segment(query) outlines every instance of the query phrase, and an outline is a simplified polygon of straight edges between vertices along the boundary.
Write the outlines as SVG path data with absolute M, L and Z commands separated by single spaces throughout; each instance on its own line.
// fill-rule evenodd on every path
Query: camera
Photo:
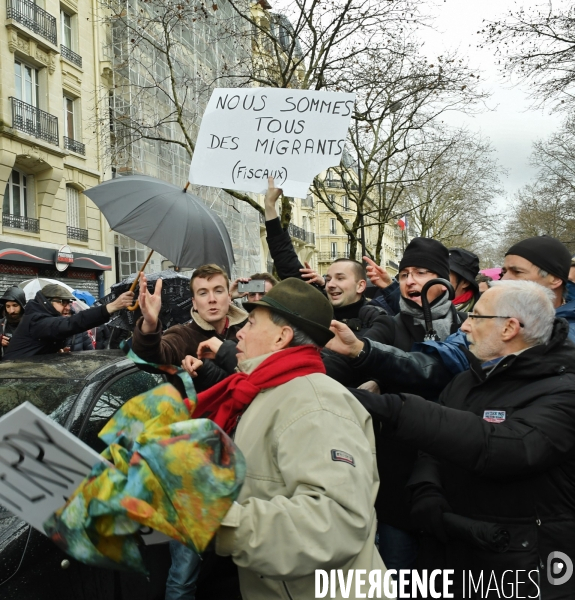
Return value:
M 265 280 L 252 280 L 246 283 L 238 282 L 238 293 L 265 293 Z

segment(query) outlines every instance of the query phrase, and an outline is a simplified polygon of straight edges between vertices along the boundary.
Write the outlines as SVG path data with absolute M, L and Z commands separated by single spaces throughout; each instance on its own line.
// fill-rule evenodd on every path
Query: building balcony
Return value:
M 74 52 L 70 49 L 64 45 L 61 45 L 61 56 L 66 59 L 73 63 L 80 68 L 82 68 L 82 57 Z
M 65 136 L 63 137 L 64 143 L 64 148 L 74 152 L 85 156 L 85 144 Z
M 59 145 L 58 124 L 58 118 L 33 106 L 11 96 L 12 110 L 12 127 L 55 145 Z
M 318 253 L 318 258 L 319 262 L 332 262 L 339 258 L 349 258 L 349 253 L 343 252 L 338 252 L 334 253 L 328 252 Z
M 7 227 L 28 231 L 32 233 L 39 233 L 40 229 L 38 219 L 31 218 L 4 213 L 2 215 L 2 226 Z
M 7 18 L 18 22 L 55 45 L 57 44 L 57 22 L 56 18 L 33 2 L 32 0 L 7 0 Z
M 76 240 L 84 242 L 88 242 L 88 230 L 69 226 L 67 226 L 67 238 L 70 240 Z

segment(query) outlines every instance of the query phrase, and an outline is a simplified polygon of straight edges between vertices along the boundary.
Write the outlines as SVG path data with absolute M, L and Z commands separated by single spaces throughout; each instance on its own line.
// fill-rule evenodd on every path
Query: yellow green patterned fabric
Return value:
M 138 547 L 142 543 L 141 530 L 147 528 L 156 530 L 198 552 L 204 551 L 239 492 L 245 476 L 245 460 L 231 439 L 209 419 L 191 419 L 196 399 L 190 377 L 176 368 L 154 365 L 161 370 L 179 374 L 184 381 L 188 397 L 184 399 L 172 384 L 166 383 L 130 400 L 118 410 L 98 436 L 109 445 L 102 454 L 110 463 L 98 463 L 64 506 L 45 523 L 44 527 L 55 543 L 80 562 L 96 566 L 146 572 Z

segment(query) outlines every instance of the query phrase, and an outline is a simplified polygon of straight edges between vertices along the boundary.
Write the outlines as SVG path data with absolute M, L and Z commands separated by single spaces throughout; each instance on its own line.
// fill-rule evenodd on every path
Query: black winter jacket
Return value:
M 55 353 L 65 347 L 67 338 L 98 326 L 108 321 L 110 317 L 105 305 L 90 308 L 69 317 L 64 317 L 56 311 L 40 290 L 34 299 L 27 303 L 23 317 L 10 343 L 4 356 L 5 359 L 12 359 L 37 355 Z
M 406 495 L 405 488 L 417 456 L 417 449 L 405 443 L 400 439 L 393 438 L 378 429 L 379 424 L 375 423 L 377 461 L 381 484 L 376 501 L 376 509 L 380 521 L 398 528 L 406 530 L 412 529 Z M 401 313 L 393 317 L 385 316 L 377 318 L 371 328 L 364 337 L 408 352 L 415 342 L 422 342 L 425 334 L 424 327 L 415 323 L 412 316 Z M 352 360 L 350 368 L 344 369 L 341 359 L 326 364 L 327 374 L 351 388 L 350 379 L 356 384 L 354 387 L 370 379 L 376 379 L 383 390 L 387 392 L 387 371 L 379 369 L 379 376 L 375 377 L 373 373 L 356 369 Z M 452 306 L 451 308 L 453 319 L 451 333 L 457 331 L 463 318 Z M 396 392 L 403 391 L 400 376 L 396 373 L 390 376 L 391 381 L 396 377 L 397 386 L 390 384 L 390 389 Z M 437 387 L 432 394 L 430 389 L 430 394 L 423 394 L 430 399 L 437 399 Z M 409 382 L 405 381 L 405 387 L 409 388 Z
M 357 396 L 371 414 L 393 428 L 393 436 L 412 447 L 422 450 L 409 481 L 410 488 L 431 484 L 441 489 L 454 513 L 478 520 L 500 524 L 511 533 L 511 547 L 507 553 L 488 555 L 492 569 L 534 569 L 542 562 L 545 566 L 550 553 L 557 550 L 575 558 L 575 346 L 567 340 L 569 329 L 566 320 L 556 319 L 552 340 L 546 345 L 535 346 L 519 354 L 504 357 L 487 377 L 476 359 L 470 354 L 471 369 L 453 379 L 442 393 L 439 405 L 411 395 L 377 395 L 359 391 Z M 561 587 L 548 585 L 546 573 L 541 569 L 542 599 L 575 598 L 575 577 Z M 475 561 L 485 561 L 486 554 L 468 547 L 464 569 Z
M 289 277 L 301 278 L 300 269 L 303 267 L 294 249 L 289 233 L 281 228 L 280 220 L 277 218 L 266 222 L 267 243 L 279 277 L 283 280 Z M 376 318 L 387 314 L 386 310 L 379 305 L 373 304 L 365 298 L 353 304 L 341 307 L 334 307 L 334 319 L 345 323 L 360 336 L 366 330 L 372 327 Z M 325 293 L 324 288 L 316 286 L 321 291 Z

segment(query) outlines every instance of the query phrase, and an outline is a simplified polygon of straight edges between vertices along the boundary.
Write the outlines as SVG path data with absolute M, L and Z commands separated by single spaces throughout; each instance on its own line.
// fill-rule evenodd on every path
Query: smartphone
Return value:
M 252 280 L 246 283 L 240 282 L 238 284 L 238 293 L 265 293 L 265 280 Z

